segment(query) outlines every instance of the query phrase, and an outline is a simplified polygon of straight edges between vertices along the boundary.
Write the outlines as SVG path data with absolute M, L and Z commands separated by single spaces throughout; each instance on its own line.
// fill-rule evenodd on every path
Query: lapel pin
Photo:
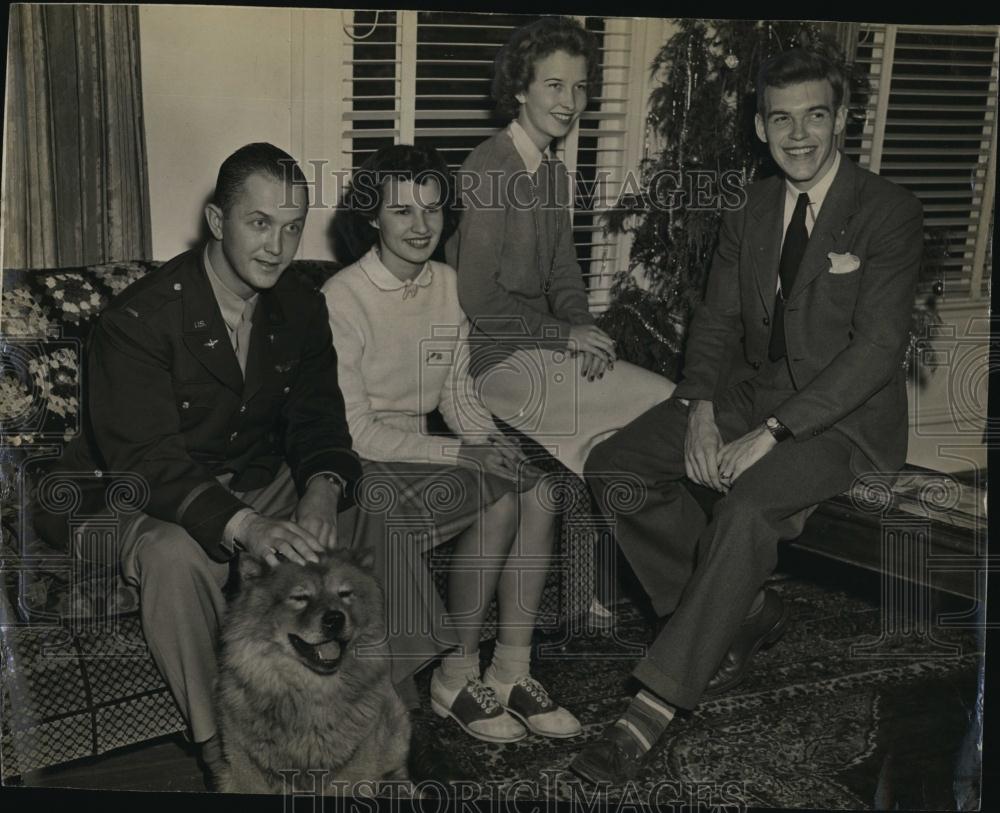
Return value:
M 204 344 L 204 346 L 213 351 L 218 341 L 218 339 L 211 339 Z

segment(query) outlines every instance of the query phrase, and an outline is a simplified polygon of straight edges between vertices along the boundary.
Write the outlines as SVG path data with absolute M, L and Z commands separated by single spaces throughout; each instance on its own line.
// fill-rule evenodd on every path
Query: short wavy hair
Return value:
M 438 247 L 442 246 L 458 225 L 454 202 L 454 185 L 451 172 L 441 155 L 432 147 L 397 144 L 380 149 L 368 158 L 353 174 L 343 200 L 343 207 L 348 217 L 346 235 L 351 255 L 359 258 L 378 242 L 378 230 L 371 225 L 371 221 L 377 218 L 385 199 L 385 183 L 391 179 L 407 180 L 419 185 L 432 178 L 437 180 L 441 191 L 440 201 L 444 216 L 444 224 Z
M 518 115 L 521 106 L 515 95 L 526 90 L 533 80 L 537 62 L 558 51 L 585 58 L 589 97 L 597 95 L 601 78 L 601 64 L 597 41 L 594 36 L 575 20 L 560 16 L 547 16 L 515 30 L 510 39 L 500 50 L 495 59 L 492 86 L 492 96 L 500 113 L 511 118 Z
M 764 62 L 760 69 L 756 80 L 757 110 L 762 117 L 766 117 L 766 106 L 765 91 L 767 87 L 783 88 L 806 82 L 828 80 L 833 88 L 834 113 L 844 102 L 847 78 L 843 69 L 833 53 L 823 53 L 817 50 L 809 50 L 802 48 L 793 48 L 779 53 Z

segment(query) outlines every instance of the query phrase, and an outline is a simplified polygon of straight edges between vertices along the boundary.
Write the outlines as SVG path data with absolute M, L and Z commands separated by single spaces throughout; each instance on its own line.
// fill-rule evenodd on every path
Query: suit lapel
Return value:
M 836 247 L 838 237 L 843 233 L 846 223 L 858 209 L 856 190 L 856 180 L 857 170 L 849 159 L 842 155 L 838 172 L 824 200 L 807 245 L 806 251 L 787 299 L 793 300 L 812 282 L 829 268 L 828 253 Z
M 240 393 L 243 387 L 243 377 L 218 305 L 208 280 L 200 251 L 195 262 L 183 282 L 183 339 L 189 351 L 213 376 L 236 393 Z
M 281 343 L 285 326 L 284 316 L 277 293 L 272 289 L 261 293 L 255 310 L 245 377 L 242 389 L 242 397 L 244 402 L 248 401 L 258 392 L 267 376 L 269 368 L 273 364 L 276 357 L 275 350 Z
M 783 219 L 785 186 L 779 177 L 771 188 L 764 190 L 757 200 L 750 207 L 750 214 L 756 223 L 754 230 L 754 242 L 752 248 L 754 275 L 761 300 L 768 314 L 772 314 L 777 288 L 778 271 L 783 234 Z

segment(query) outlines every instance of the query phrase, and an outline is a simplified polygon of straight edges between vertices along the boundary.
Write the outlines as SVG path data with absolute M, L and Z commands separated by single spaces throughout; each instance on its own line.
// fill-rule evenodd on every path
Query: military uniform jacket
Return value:
M 229 490 L 243 491 L 263 487 L 272 481 L 283 460 L 288 464 L 300 496 L 312 474 L 337 472 L 350 485 L 360 474 L 359 460 L 353 451 L 337 379 L 337 365 L 324 299 L 286 272 L 272 290 L 261 292 L 256 306 L 244 379 L 203 264 L 203 248 L 178 256 L 124 291 L 103 311 L 89 343 L 84 434 L 69 446 L 59 468 L 80 471 L 133 472 L 150 484 L 146 514 L 184 527 L 214 559 L 225 560 L 232 554 L 220 544 L 227 520 L 246 505 Z M 228 489 L 215 479 L 228 471 L 233 475 Z
M 844 157 L 815 222 L 801 266 L 786 297 L 785 330 L 788 363 L 797 392 L 773 413 L 800 440 L 833 428 L 847 436 L 865 457 L 854 459 L 854 470 L 896 470 L 905 462 L 908 433 L 906 378 L 903 366 L 922 252 L 922 210 L 918 199 L 906 190 L 859 167 Z M 684 378 L 673 397 L 710 400 L 730 386 L 753 377 L 767 359 L 783 234 L 783 208 L 787 186 L 782 177 L 772 177 L 748 186 L 746 206 L 725 213 L 703 303 L 695 311 L 685 356 Z

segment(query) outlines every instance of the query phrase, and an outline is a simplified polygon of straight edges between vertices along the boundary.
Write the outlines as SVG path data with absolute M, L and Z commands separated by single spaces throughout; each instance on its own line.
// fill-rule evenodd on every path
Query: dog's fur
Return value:
M 385 640 L 384 600 L 381 588 L 371 573 L 372 556 L 335 552 L 324 555 L 319 564 L 298 565 L 283 561 L 274 570 L 243 555 L 241 588 L 228 611 L 223 630 L 216 703 L 220 737 L 228 765 L 219 781 L 222 792 L 277 793 L 291 791 L 280 771 L 298 771 L 293 789 L 304 791 L 320 790 L 320 774 L 308 775 L 309 770 L 325 772 L 321 791 L 354 793 L 352 787 L 335 787 L 332 783 L 405 779 L 410 730 L 408 715 L 391 682 Z M 325 642 L 321 657 L 313 647 Z M 371 644 L 382 644 L 374 653 Z

